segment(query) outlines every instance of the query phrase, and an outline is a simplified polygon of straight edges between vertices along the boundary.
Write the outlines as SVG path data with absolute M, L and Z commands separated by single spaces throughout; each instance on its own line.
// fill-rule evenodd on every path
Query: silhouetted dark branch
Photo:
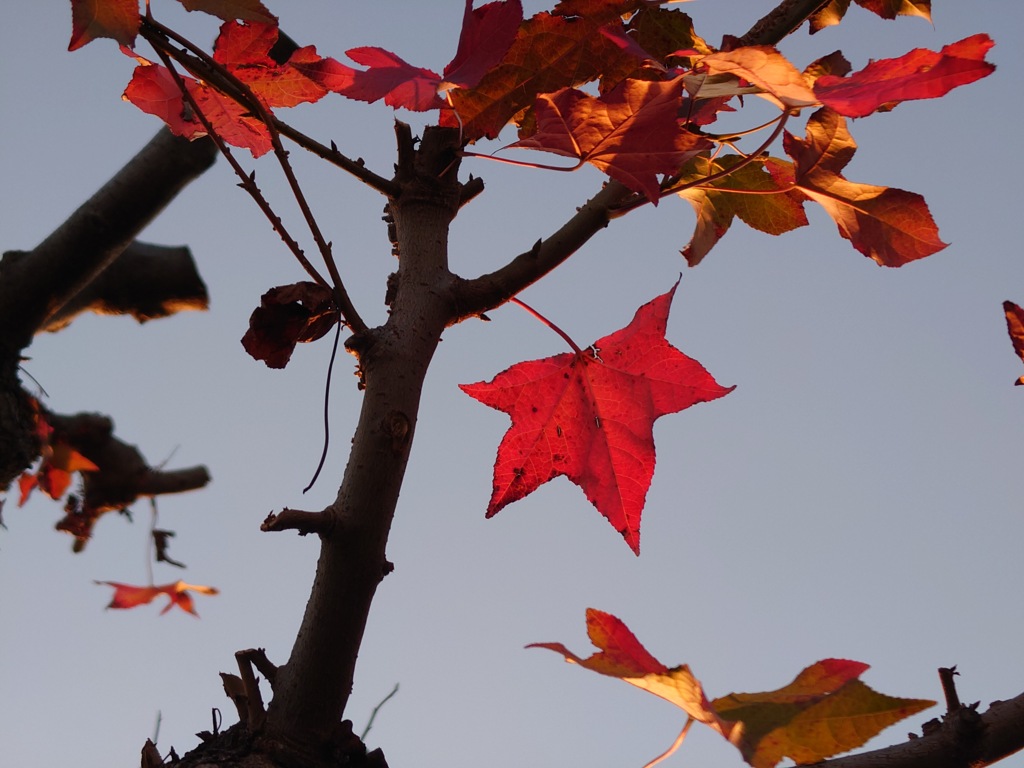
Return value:
M 28 346 L 33 335 L 61 313 L 64 307 L 118 257 L 140 232 L 187 184 L 211 166 L 215 157 L 215 147 L 206 139 L 190 142 L 163 129 L 109 181 L 27 256 L 0 262 L 0 344 L 8 354 Z
M 134 241 L 105 269 L 90 283 L 47 320 L 42 330 L 54 332 L 65 327 L 78 315 L 87 311 L 108 315 L 119 314 L 130 315 L 140 322 L 166 317 L 183 310 L 204 310 L 208 308 L 209 300 L 206 287 L 198 273 L 190 249 L 184 246 L 165 246 Z M 31 254 L 21 251 L 19 259 Z

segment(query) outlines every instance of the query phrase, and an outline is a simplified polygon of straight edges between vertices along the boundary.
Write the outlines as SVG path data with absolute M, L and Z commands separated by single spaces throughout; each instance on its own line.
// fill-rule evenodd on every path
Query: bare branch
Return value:
M 211 166 L 215 157 L 215 147 L 207 140 L 189 142 L 163 129 L 108 182 L 26 257 L 0 262 L 0 326 L 3 330 L 0 345 L 9 351 L 22 349 L 29 344 L 33 335 L 61 313 L 65 306 L 120 255 L 142 229 L 191 181 Z
M 172 247 L 133 241 L 113 263 L 48 319 L 42 330 L 53 332 L 63 329 L 79 315 L 88 311 L 106 315 L 122 314 L 131 316 L 141 323 L 154 319 L 163 318 L 184 310 L 204 310 L 208 308 L 209 299 L 206 287 L 198 273 L 190 249 L 184 246 Z M 6 258 L 24 258 L 29 252 L 14 252 L 3 255 Z
M 828 4 L 829 0 L 784 0 L 776 8 L 753 25 L 749 31 L 737 41 L 737 46 L 764 45 L 775 45 L 802 25 L 804 21 L 824 6 Z

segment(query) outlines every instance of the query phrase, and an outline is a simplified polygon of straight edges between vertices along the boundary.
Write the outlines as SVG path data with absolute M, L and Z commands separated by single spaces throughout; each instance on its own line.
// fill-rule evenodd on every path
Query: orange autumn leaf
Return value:
M 141 22 L 138 0 L 72 0 L 72 34 L 68 50 L 73 51 L 100 37 L 112 38 L 122 45 L 130 47 L 134 44 Z
M 1015 352 L 1024 362 L 1024 310 L 1018 305 L 1010 301 L 1004 301 L 1003 306 L 1007 324 L 1007 329 Z M 1015 382 L 1016 385 L 1024 385 L 1024 376 L 1020 376 Z
M 603 675 L 615 677 L 658 696 L 680 707 L 694 720 L 709 725 L 737 747 L 747 762 L 755 768 L 771 768 L 786 756 L 801 764 L 819 761 L 860 746 L 888 726 L 930 706 L 936 702 L 892 697 L 874 691 L 857 679 L 869 666 L 860 662 L 825 658 L 802 671 L 792 683 L 775 691 L 760 693 L 735 693 L 710 701 L 687 665 L 669 668 L 650 655 L 623 622 L 609 613 L 587 609 L 587 635 L 599 651 L 583 659 L 559 643 L 537 643 L 526 647 L 547 648 L 563 655 L 566 660 Z
M 715 700 L 712 705 L 720 716 L 739 725 L 732 740 L 748 763 L 756 768 L 770 768 L 787 756 L 799 764 L 817 762 L 861 746 L 888 726 L 936 704 L 932 701 L 891 697 L 875 691 L 857 679 L 869 666 L 860 662 L 838 659 L 825 659 L 806 668 L 788 685 L 775 691 L 760 693 L 733 693 Z
M 112 599 L 106 608 L 121 609 L 128 609 L 149 603 L 161 594 L 166 595 L 170 600 L 161 611 L 161 615 L 168 612 L 176 605 L 190 614 L 199 616 L 194 607 L 190 591 L 208 595 L 215 595 L 219 593 L 218 589 L 209 586 L 188 584 L 180 580 L 173 583 L 159 586 L 140 586 L 108 581 L 96 581 L 95 583 L 113 587 L 115 591 Z
M 699 151 L 711 148 L 710 142 L 694 133 L 680 130 L 675 118 L 681 107 L 682 77 L 669 81 L 647 81 L 630 79 L 598 98 L 570 88 L 539 96 L 535 105 L 536 131 L 510 146 L 547 151 L 590 163 L 635 192 L 644 194 L 656 205 L 659 198 L 659 175 L 672 173 Z
M 784 149 L 794 162 L 795 188 L 823 207 L 835 222 L 842 237 L 850 241 L 856 250 L 883 266 L 898 267 L 911 261 L 929 256 L 946 247 L 938 236 L 938 229 L 921 195 L 899 189 L 852 182 L 843 177 L 841 172 L 853 157 L 857 147 L 846 126 L 846 119 L 828 107 L 817 110 L 808 120 L 805 140 L 786 132 L 784 136 Z

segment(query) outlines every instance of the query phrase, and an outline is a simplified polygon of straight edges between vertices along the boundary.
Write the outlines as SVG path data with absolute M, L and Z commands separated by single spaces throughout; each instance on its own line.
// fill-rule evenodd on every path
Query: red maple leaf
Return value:
M 733 389 L 719 386 L 705 368 L 668 343 L 664 335 L 675 287 L 641 307 L 627 327 L 599 340 L 590 349 L 517 364 L 488 382 L 459 386 L 474 399 L 510 415 L 513 423 L 500 444 L 494 470 L 493 492 L 487 510 L 488 517 L 552 479 L 563 475 L 582 488 L 591 502 L 639 555 L 639 523 L 655 466 L 653 423 L 660 416 L 719 398 Z
M 681 103 L 682 77 L 668 81 L 627 80 L 598 99 L 576 89 L 562 89 L 556 93 L 539 96 L 535 106 L 536 132 L 510 146 L 514 147 L 544 150 L 590 163 L 634 191 L 644 193 L 655 205 L 660 197 L 658 175 L 672 173 L 701 150 L 710 148 L 710 142 L 693 133 L 680 129 L 676 119 Z
M 160 586 L 140 586 L 108 581 L 98 581 L 94 583 L 113 587 L 115 591 L 112 599 L 106 608 L 121 609 L 128 609 L 149 603 L 161 594 L 168 596 L 169 602 L 161 611 L 161 615 L 168 612 L 176 605 L 192 615 L 198 616 L 189 591 L 210 595 L 218 595 L 219 589 L 202 585 L 193 585 L 180 581 Z
M 941 97 L 956 87 L 974 82 L 992 73 L 996 67 L 983 59 L 994 43 L 986 34 L 978 34 L 946 46 L 938 53 L 925 49 L 916 49 L 899 58 L 876 61 L 847 77 L 825 75 L 818 78 L 814 85 L 814 93 L 823 104 L 848 117 L 862 117 L 879 110 L 889 110 L 902 101 Z

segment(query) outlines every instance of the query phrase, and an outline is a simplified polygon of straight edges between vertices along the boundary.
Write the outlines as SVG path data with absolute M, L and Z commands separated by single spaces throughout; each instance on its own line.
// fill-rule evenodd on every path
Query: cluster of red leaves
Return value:
M 889 110 L 904 100 L 935 98 L 991 73 L 995 67 L 984 60 L 993 41 L 980 34 L 933 51 L 915 50 L 901 57 L 875 61 L 856 73 L 837 53 L 800 71 L 772 46 L 750 46 L 716 51 L 695 33 L 687 14 L 644 0 L 561 0 L 554 9 L 523 20 L 520 0 L 498 0 L 476 8 L 467 0 L 456 55 L 440 73 L 410 64 L 391 51 L 376 47 L 353 48 L 346 55 L 363 70 L 317 54 L 312 45 L 273 55 L 279 36 L 276 19 L 256 0 L 181 0 L 189 10 L 203 10 L 225 20 L 214 47 L 213 59 L 270 110 L 318 100 L 328 92 L 417 111 L 441 109 L 440 124 L 459 128 L 466 142 L 496 137 L 509 122 L 518 125 L 520 136 L 512 147 L 550 152 L 594 166 L 652 202 L 675 190 L 697 208 L 697 230 L 683 252 L 692 266 L 702 259 L 728 228 L 734 216 L 772 235 L 807 224 L 801 204 L 809 199 L 822 205 L 857 250 L 885 266 L 899 266 L 944 248 L 924 200 L 910 192 L 848 181 L 840 173 L 856 149 L 843 119 Z M 174 132 L 194 138 L 206 132 L 191 103 L 224 140 L 260 155 L 272 147 L 268 131 L 255 114 L 201 80 L 182 76 L 192 103 L 183 100 L 176 81 L 165 68 L 137 56 L 140 63 L 124 97 L 165 120 Z M 791 162 L 715 154 L 701 130 L 736 96 L 753 92 L 788 110 L 823 107 L 808 121 L 806 140 L 787 133 L 783 146 Z M 74 0 L 73 49 L 96 37 L 110 37 L 130 48 L 141 24 L 138 4 L 130 0 Z M 928 0 L 858 0 L 858 4 L 884 17 L 911 14 L 929 18 Z M 839 21 L 850 3 L 836 1 L 814 15 L 811 31 Z M 597 97 L 578 89 L 591 80 L 599 83 Z
M 692 720 L 708 725 L 736 746 L 747 763 L 757 768 L 771 768 L 787 756 L 799 764 L 815 763 L 860 746 L 885 728 L 932 705 L 933 701 L 897 698 L 876 692 L 858 679 L 869 666 L 860 662 L 828 658 L 803 669 L 791 683 L 775 691 L 756 693 L 734 693 L 710 700 L 687 665 L 668 668 L 649 653 L 620 619 L 610 614 L 588 608 L 586 615 L 588 635 L 599 651 L 583 659 L 559 643 L 538 643 L 527 646 L 550 649 L 564 656 L 566 660 L 603 675 L 616 677 L 679 706 Z

